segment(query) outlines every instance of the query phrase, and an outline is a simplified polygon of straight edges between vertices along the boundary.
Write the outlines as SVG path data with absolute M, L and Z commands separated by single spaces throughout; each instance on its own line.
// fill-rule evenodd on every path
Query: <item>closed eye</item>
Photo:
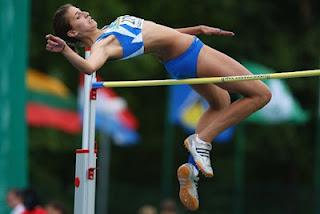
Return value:
M 80 18 L 81 11 L 77 11 L 75 14 L 75 18 L 77 19 L 81 19 Z

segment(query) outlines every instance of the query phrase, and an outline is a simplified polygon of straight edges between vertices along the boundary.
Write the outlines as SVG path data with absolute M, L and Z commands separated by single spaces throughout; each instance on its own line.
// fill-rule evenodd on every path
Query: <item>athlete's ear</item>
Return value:
M 68 37 L 70 37 L 75 38 L 78 34 L 78 32 L 74 30 L 69 30 L 67 33 Z

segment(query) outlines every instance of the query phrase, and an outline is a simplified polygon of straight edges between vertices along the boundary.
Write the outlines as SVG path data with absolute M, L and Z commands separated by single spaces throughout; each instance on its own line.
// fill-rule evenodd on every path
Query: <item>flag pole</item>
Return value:
M 245 125 L 243 124 L 239 124 L 237 128 L 237 138 L 235 148 L 234 170 L 234 183 L 235 191 L 234 204 L 233 208 L 234 210 L 233 214 L 244 214 L 245 207 L 244 206 L 245 196 L 244 192 L 245 176 L 245 154 L 246 148 L 245 129 Z
M 320 78 L 318 78 L 318 96 L 317 111 L 316 130 L 315 154 L 314 173 L 314 192 L 315 192 L 314 196 L 315 212 L 313 213 L 320 213 Z
M 162 160 L 162 193 L 164 198 L 168 198 L 172 196 L 172 190 L 173 182 L 172 182 L 174 158 L 173 148 L 174 142 L 174 126 L 170 120 L 171 111 L 170 104 L 171 97 L 172 95 L 170 87 L 167 87 L 166 91 L 167 93 L 166 110 L 165 121 L 164 140 Z
M 97 206 L 96 204 L 97 213 L 108 214 L 108 204 L 109 198 L 108 194 L 110 179 L 110 171 L 111 149 L 111 139 L 109 135 L 105 134 L 101 131 L 100 132 L 100 140 L 98 165 L 97 178 Z

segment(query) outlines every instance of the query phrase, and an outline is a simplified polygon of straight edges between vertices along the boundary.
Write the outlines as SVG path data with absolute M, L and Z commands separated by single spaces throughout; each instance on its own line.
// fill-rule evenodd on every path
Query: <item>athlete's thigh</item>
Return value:
M 197 66 L 197 73 L 198 77 L 216 77 L 223 76 L 244 75 L 248 75 L 253 74 L 238 62 L 225 54 L 218 51 L 208 46 L 204 45 L 199 54 Z M 262 93 L 267 89 L 266 85 L 261 81 L 255 80 L 253 81 L 244 81 L 228 83 L 216 84 L 224 89 L 233 92 L 239 93 L 245 96 L 249 96 Z

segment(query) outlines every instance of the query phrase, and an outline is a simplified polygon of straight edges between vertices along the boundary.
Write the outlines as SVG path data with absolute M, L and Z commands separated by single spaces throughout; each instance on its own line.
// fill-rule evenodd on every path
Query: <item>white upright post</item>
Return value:
M 83 120 L 82 145 L 82 149 L 76 150 L 76 161 L 75 184 L 74 213 L 75 214 L 94 214 L 95 210 L 95 197 L 96 175 L 96 162 L 95 139 L 95 109 L 96 93 L 96 89 L 92 89 L 92 83 L 96 82 L 96 74 L 94 73 L 91 75 L 85 75 L 84 82 L 84 97 Z M 86 48 L 85 55 L 86 59 L 90 54 L 90 50 Z
M 88 203 L 88 214 L 94 214 L 95 212 L 95 199 L 96 177 L 96 165 L 97 153 L 95 145 L 95 127 L 96 101 L 97 89 L 92 89 L 92 84 L 97 81 L 96 80 L 96 74 L 95 71 L 92 75 L 92 80 L 90 86 L 91 90 L 90 91 L 90 106 L 89 104 L 90 113 L 89 118 L 90 116 L 89 131 L 89 157 L 88 166 Z M 90 52 L 86 50 L 87 56 L 89 56 Z

